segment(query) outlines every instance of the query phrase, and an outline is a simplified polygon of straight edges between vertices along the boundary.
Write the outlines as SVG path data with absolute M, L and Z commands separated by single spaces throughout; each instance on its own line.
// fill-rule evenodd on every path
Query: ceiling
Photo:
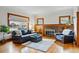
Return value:
M 23 13 L 34 15 L 44 15 L 53 13 L 58 11 L 67 10 L 73 10 L 75 8 L 72 6 L 6 6 L 7 8 L 16 10 Z

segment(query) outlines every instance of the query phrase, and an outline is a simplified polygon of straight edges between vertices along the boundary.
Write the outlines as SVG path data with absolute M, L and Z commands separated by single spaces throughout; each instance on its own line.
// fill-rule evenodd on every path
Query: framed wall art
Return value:
M 60 16 L 59 19 L 59 24 L 71 24 L 70 16 Z
M 41 24 L 39 25 L 44 24 L 44 18 L 37 18 L 37 24 Z

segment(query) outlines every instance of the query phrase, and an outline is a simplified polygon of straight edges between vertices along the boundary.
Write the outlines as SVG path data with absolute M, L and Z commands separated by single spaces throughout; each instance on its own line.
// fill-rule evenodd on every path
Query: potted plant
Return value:
M 4 33 L 3 34 L 3 40 L 4 38 L 4 34 L 9 32 L 9 27 L 4 25 L 1 25 L 0 28 L 0 32 Z

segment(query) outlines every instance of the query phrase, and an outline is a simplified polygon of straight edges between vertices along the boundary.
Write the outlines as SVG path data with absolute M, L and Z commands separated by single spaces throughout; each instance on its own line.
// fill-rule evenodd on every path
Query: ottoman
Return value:
M 42 40 L 42 36 L 38 34 L 35 34 L 30 36 L 30 41 L 33 42 L 40 42 Z

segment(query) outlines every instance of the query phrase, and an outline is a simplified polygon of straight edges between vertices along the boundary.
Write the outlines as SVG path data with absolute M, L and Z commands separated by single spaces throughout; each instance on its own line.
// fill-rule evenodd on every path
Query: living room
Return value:
M 69 7 L 65 6 L 49 6 L 51 7 L 47 6 L 15 6 L 17 7 L 13 6 L 1 6 L 0 9 L 0 29 L 2 28 L 2 30 L 0 30 L 0 51 L 2 53 L 11 53 L 9 52 L 16 53 L 16 52 L 23 53 L 51 53 L 68 52 L 79 52 L 78 48 L 76 46 L 78 45 L 76 41 L 77 35 L 77 19 L 76 14 L 78 11 L 78 7 L 68 6 Z M 67 29 L 66 33 L 67 35 L 67 32 L 72 32 L 72 34 L 64 36 L 65 37 L 64 39 L 66 40 L 63 40 L 63 36 L 62 38 L 60 34 L 59 36 L 59 34 L 63 33 L 65 29 Z M 29 30 L 26 32 L 28 32 L 26 36 L 26 33 L 24 33 L 24 30 Z M 16 30 L 22 30 L 22 33 L 19 31 Z M 16 31 L 20 33 L 15 34 Z M 22 35 L 20 38 L 18 34 Z M 76 51 L 74 50 L 77 49 Z M 75 46 L 75 49 L 74 47 Z

